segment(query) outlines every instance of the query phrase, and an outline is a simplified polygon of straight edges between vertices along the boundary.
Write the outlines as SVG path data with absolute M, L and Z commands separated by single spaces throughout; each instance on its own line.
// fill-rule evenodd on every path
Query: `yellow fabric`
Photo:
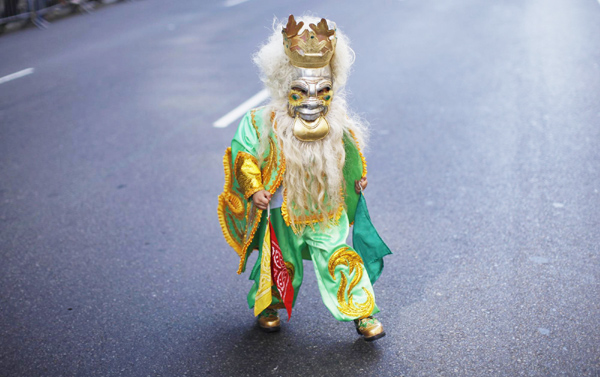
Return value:
M 254 311 L 254 316 L 258 315 L 271 304 L 272 300 L 271 288 L 273 284 L 272 282 L 270 261 L 271 259 L 271 246 L 270 227 L 267 225 L 261 251 L 262 252 L 261 259 L 260 274 L 259 287 L 256 293 Z
M 256 157 L 246 152 L 239 151 L 235 159 L 235 174 L 241 191 L 246 199 L 250 198 L 255 193 L 261 190 L 264 190 L 261 177 L 261 172 Z

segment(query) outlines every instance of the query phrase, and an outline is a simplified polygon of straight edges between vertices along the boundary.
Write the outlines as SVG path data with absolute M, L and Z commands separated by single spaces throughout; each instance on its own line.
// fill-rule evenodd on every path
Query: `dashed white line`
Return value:
M 224 4 L 226 8 L 227 7 L 230 7 L 241 4 L 242 3 L 249 1 L 250 0 L 226 0 Z
M 258 105 L 264 101 L 269 97 L 268 91 L 264 89 L 259 92 L 246 101 L 241 104 L 230 112 L 216 121 L 213 126 L 217 128 L 224 128 L 230 125 L 234 121 L 242 116 L 249 110 Z
M 6 76 L 0 78 L 0 84 L 2 84 L 15 79 L 29 75 L 33 73 L 34 73 L 34 68 L 28 68 L 23 70 L 22 70 Z

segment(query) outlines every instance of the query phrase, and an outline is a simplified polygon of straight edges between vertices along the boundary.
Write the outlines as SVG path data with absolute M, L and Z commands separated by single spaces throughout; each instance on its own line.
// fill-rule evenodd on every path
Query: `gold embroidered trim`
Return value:
M 277 124 L 278 123 L 274 122 L 275 116 L 275 112 L 273 112 L 275 111 L 271 112 L 271 118 L 270 116 L 271 123 L 273 124 L 273 128 L 276 132 L 277 128 Z
M 296 234 L 301 231 L 304 226 L 313 226 L 314 224 L 322 222 L 325 219 L 325 215 L 321 213 L 305 216 L 300 217 L 296 223 L 292 225 L 290 216 L 288 208 L 287 191 L 284 187 L 283 198 L 283 202 L 281 208 L 282 216 L 287 226 L 293 227 L 291 228 Z M 339 207 L 336 211 L 331 213 L 328 219 L 333 219 L 337 223 L 340 219 L 343 213 L 345 205 L 343 200 L 341 201 Z M 340 195 L 342 199 L 343 199 L 344 195 L 343 187 L 340 191 Z
M 362 178 L 366 177 L 367 175 L 367 163 L 365 158 L 361 150 L 361 148 L 356 138 L 355 133 L 351 130 L 349 130 L 349 132 L 353 139 L 357 147 L 357 149 L 361 158 L 362 163 L 363 167 L 363 171 Z
M 271 179 L 273 169 L 275 169 L 277 165 L 277 159 L 274 142 L 273 142 L 272 138 L 269 138 L 269 152 L 267 158 L 265 159 L 261 168 L 263 180 L 263 186 L 267 187 Z
M 243 252 L 240 256 L 241 257 L 237 273 L 241 274 L 244 266 L 247 254 L 247 250 L 252 242 L 253 239 L 260 223 L 260 220 L 262 216 L 262 210 L 258 209 L 250 203 L 247 205 L 252 206 L 248 213 L 248 219 L 250 214 L 253 210 L 256 211 L 255 216 L 252 218 L 254 219 L 253 223 L 252 228 L 247 239 L 242 248 Z M 248 221 L 247 223 L 248 227 Z
M 248 203 L 248 207 L 246 221 L 247 227 L 252 223 L 250 231 L 247 238 L 242 247 L 241 257 L 237 273 L 241 275 L 247 256 L 247 250 L 252 242 L 259 226 L 263 211 L 253 206 L 252 203 Z M 277 154 L 280 156 L 280 167 L 278 170 L 277 176 L 273 184 L 268 191 L 273 195 L 277 189 L 282 183 L 286 165 L 284 156 L 280 153 Z M 251 115 L 252 123 L 260 139 L 260 133 L 255 122 L 255 113 L 258 109 L 253 109 Z M 272 159 L 273 157 L 276 161 L 277 155 L 273 154 Z M 270 119 L 274 119 L 274 114 L 273 112 Z M 276 127 L 276 122 L 274 126 Z
M 287 226 L 291 226 L 293 231 L 297 234 L 301 231 L 303 227 L 307 225 L 312 227 L 316 223 L 322 222 L 326 216 L 321 213 L 308 216 L 302 216 L 293 226 L 291 223 L 291 218 L 289 213 L 287 195 L 287 190 L 284 188 L 283 201 L 281 208 L 282 216 Z M 337 223 L 342 216 L 345 206 L 345 189 L 343 185 L 340 189 L 340 204 L 338 209 L 329 216 L 329 219 L 333 219 Z M 359 145 L 355 138 L 353 131 L 349 130 L 354 140 L 362 160 L 363 166 L 363 177 L 366 177 L 366 160 L 362 154 Z
M 243 219 L 245 210 L 244 201 L 233 189 L 233 178 L 231 172 L 231 148 L 229 147 L 226 152 L 223 158 L 224 169 L 225 177 L 225 183 L 223 192 L 220 196 L 220 199 L 224 201 L 224 205 L 226 205 L 231 211 L 234 216 L 239 220 Z
M 263 180 L 262 179 L 263 186 L 267 187 L 271 178 L 273 170 L 277 167 L 278 154 L 281 165 L 277 172 L 275 180 L 268 190 L 271 194 L 274 194 L 281 184 L 285 170 L 285 158 L 280 152 L 281 148 L 276 148 L 276 136 L 272 133 L 269 139 L 269 153 L 266 159 L 265 159 L 261 168 Z M 255 113 L 258 109 L 251 110 L 251 118 L 253 127 L 254 127 L 258 137 L 260 140 L 260 132 L 256 123 Z M 275 130 L 277 125 L 274 121 L 275 113 L 271 111 L 270 120 L 273 126 Z
M 243 253 L 241 242 L 235 240 L 232 236 L 229 228 L 227 224 L 226 213 L 226 209 L 229 208 L 231 212 L 237 219 L 241 219 L 244 214 L 244 207 L 243 202 L 239 195 L 233 191 L 232 187 L 233 183 L 233 178 L 231 172 L 231 149 L 229 146 L 226 150 L 223 160 L 225 179 L 225 183 L 223 193 L 219 195 L 218 200 L 218 210 L 217 208 L 219 222 L 226 242 L 232 247 L 237 254 L 241 256 Z M 233 221 L 233 230 L 240 240 L 243 240 L 243 236 Z
M 257 134 L 258 138 L 259 140 L 260 138 L 260 132 L 256 123 L 255 116 L 256 111 L 261 108 L 258 108 L 251 110 L 251 122 Z
M 364 287 L 362 288 L 367 296 L 366 302 L 359 304 L 355 304 L 353 300 L 353 296 L 352 292 L 359 283 L 363 276 L 364 265 L 361 257 L 354 251 L 348 247 L 342 247 L 331 256 L 328 265 L 328 269 L 331 277 L 335 282 L 335 268 L 341 265 L 347 265 L 350 276 L 354 272 L 354 276 L 348 288 L 346 300 L 346 289 L 348 282 L 348 277 L 340 270 L 341 281 L 337 295 L 338 304 L 338 310 L 342 313 L 350 317 L 357 318 L 365 317 L 369 315 L 373 312 L 375 305 L 374 297 L 370 291 Z

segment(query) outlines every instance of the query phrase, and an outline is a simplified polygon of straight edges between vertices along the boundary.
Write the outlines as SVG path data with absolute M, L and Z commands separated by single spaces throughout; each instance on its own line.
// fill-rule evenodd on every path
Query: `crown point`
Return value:
M 330 29 L 326 19 L 322 17 L 317 24 L 309 24 L 307 29 L 300 33 L 304 25 L 303 21 L 297 23 L 291 14 L 286 25 L 282 30 L 284 39 L 285 53 L 289 58 L 292 65 L 303 68 L 320 68 L 328 65 L 334 53 L 337 40 L 335 23 L 332 29 Z

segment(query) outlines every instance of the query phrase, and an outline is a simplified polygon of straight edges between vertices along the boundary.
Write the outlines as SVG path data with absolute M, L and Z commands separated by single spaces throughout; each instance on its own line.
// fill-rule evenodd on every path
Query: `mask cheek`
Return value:
M 292 107 L 296 107 L 302 105 L 303 99 L 304 101 L 304 96 L 299 92 L 295 91 L 291 91 L 288 95 L 288 102 L 291 108 Z
M 320 95 L 319 98 L 322 101 L 323 105 L 329 107 L 333 98 L 333 92 L 330 91 L 330 92 Z

